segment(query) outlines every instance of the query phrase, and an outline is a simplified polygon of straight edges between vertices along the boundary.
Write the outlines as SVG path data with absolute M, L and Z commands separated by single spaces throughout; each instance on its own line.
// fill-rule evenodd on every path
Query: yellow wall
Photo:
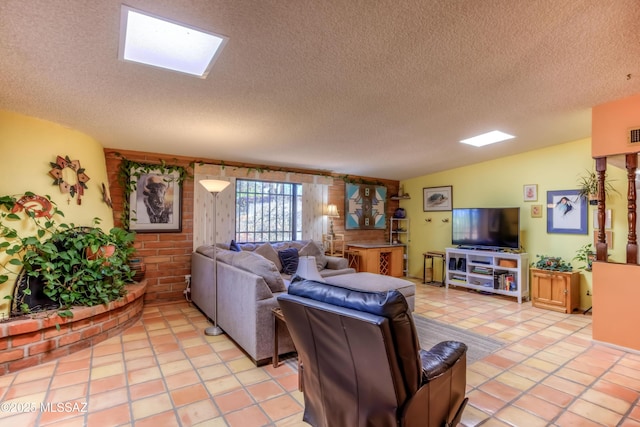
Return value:
M 589 206 L 588 223 L 588 235 L 547 234 L 546 191 L 578 189 L 578 178 L 588 170 L 594 170 L 594 162 L 591 157 L 591 142 L 589 138 L 560 145 L 415 178 L 401 182 L 405 192 L 411 194 L 411 199 L 399 202 L 411 220 L 410 235 L 409 263 L 411 276 L 422 277 L 423 253 L 429 250 L 443 250 L 451 245 L 451 212 L 423 212 L 423 188 L 453 185 L 453 208 L 480 207 L 520 207 L 521 243 L 531 260 L 535 262 L 537 254 L 559 256 L 573 264 L 576 269 L 583 265 L 572 260 L 577 249 L 587 243 L 593 242 L 593 206 Z M 607 209 L 612 209 L 613 248 L 610 252 L 612 261 L 624 262 L 624 247 L 626 243 L 626 199 L 615 193 L 607 199 Z M 622 194 L 626 194 L 626 171 L 609 164 L 607 175 L 613 186 Z M 586 295 L 588 289 L 591 293 L 591 273 L 587 272 L 581 274 L 581 308 L 591 307 L 591 297 Z M 538 200 L 534 202 L 523 202 L 523 185 L 537 184 Z M 531 218 L 531 206 L 536 204 L 543 206 L 543 218 Z M 432 222 L 425 222 L 426 218 L 431 218 Z M 446 223 L 441 220 L 446 218 L 450 220 Z M 438 270 L 435 277 L 440 277 Z
M 26 190 L 41 195 L 48 195 L 64 213 L 64 222 L 82 226 L 91 225 L 93 217 L 102 218 L 101 228 L 107 230 L 113 227 L 113 215 L 111 209 L 102 200 L 101 183 L 107 184 L 107 173 L 103 147 L 98 142 L 86 135 L 74 130 L 49 122 L 7 111 L 0 110 L 0 144 L 2 154 L 0 158 L 0 195 L 22 195 Z M 50 162 L 55 162 L 57 155 L 64 156 L 68 155 L 72 160 L 78 160 L 90 178 L 80 206 L 75 197 L 67 204 L 68 194 L 62 194 L 57 186 L 53 186 L 53 178 L 48 174 L 51 169 Z M 13 292 L 13 280 L 0 285 L 0 318 L 10 312 L 10 305 L 3 297 Z

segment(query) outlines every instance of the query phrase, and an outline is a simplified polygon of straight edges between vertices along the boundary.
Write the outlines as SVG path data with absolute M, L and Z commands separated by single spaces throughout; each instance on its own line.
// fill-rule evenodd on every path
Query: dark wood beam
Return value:
M 629 264 L 637 264 L 638 260 L 638 250 L 636 228 L 636 211 L 637 207 L 636 200 L 636 189 L 635 185 L 636 177 L 636 171 L 638 164 L 638 158 L 636 153 L 631 153 L 626 155 L 627 182 L 627 188 L 628 230 L 628 234 L 626 252 L 626 262 Z

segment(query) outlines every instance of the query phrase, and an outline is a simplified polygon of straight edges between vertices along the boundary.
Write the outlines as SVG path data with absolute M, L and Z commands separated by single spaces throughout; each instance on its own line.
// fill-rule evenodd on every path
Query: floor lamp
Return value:
M 218 311 L 218 298 L 217 275 L 217 259 L 216 236 L 216 213 L 217 195 L 222 191 L 230 184 L 228 181 L 216 180 L 199 180 L 200 184 L 209 192 L 212 194 L 213 198 L 213 275 L 213 282 L 215 294 L 215 301 L 214 326 L 205 329 L 205 334 L 215 336 L 220 335 L 224 332 L 222 330 L 218 325 L 217 319 Z

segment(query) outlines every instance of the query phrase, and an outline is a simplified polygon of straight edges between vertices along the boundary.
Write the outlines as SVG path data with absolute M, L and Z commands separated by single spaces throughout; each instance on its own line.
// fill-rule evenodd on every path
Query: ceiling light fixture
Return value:
M 227 41 L 227 37 L 204 31 L 149 14 L 123 5 L 121 9 L 121 22 L 119 60 L 131 61 L 180 72 L 205 78 Z
M 490 132 L 466 139 L 459 141 L 462 143 L 471 145 L 479 147 L 499 142 L 510 139 L 515 138 L 515 136 L 499 131 L 495 130 Z

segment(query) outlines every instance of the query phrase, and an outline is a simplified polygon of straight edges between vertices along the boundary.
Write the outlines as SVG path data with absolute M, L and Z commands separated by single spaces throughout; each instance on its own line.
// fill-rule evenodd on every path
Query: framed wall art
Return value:
M 452 186 L 442 186 L 440 187 L 431 187 L 423 188 L 423 212 L 436 211 L 452 211 Z
M 129 196 L 129 229 L 138 232 L 181 232 L 181 205 L 182 191 L 179 171 L 166 172 L 159 168 L 155 170 L 133 167 L 130 171 L 130 178 L 135 184 Z
M 387 187 L 367 184 L 353 184 L 347 183 L 345 187 L 345 230 L 364 229 L 386 229 L 386 205 L 387 191 Z
M 612 210 L 608 208 L 605 212 L 605 229 L 611 229 L 612 227 Z M 597 208 L 592 210 L 593 216 L 592 214 L 593 220 L 593 227 L 594 229 L 598 229 L 600 228 L 598 216 L 598 212 Z
M 524 185 L 523 188 L 523 198 L 524 202 L 537 201 L 538 198 L 537 193 L 537 185 L 535 184 L 531 184 L 529 185 Z
M 547 233 L 574 234 L 587 234 L 587 223 L 588 211 L 586 199 L 581 197 L 578 190 L 564 190 L 560 191 L 547 191 Z
M 534 218 L 541 218 L 543 214 L 543 212 L 542 205 L 538 204 L 534 204 L 536 205 L 531 205 L 531 217 Z

